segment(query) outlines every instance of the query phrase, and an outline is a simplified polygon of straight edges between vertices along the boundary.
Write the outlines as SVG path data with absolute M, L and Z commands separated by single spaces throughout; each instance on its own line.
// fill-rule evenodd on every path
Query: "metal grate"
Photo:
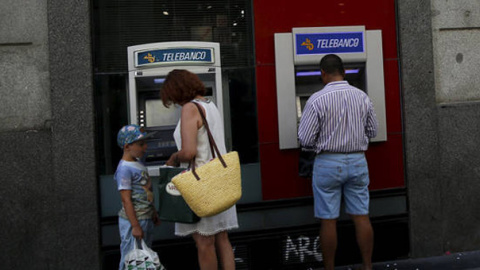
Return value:
M 100 73 L 107 72 L 125 72 L 127 68 L 127 47 L 140 44 L 171 41 L 201 41 L 220 42 L 223 67 L 251 66 L 254 62 L 253 56 L 252 9 L 250 0 L 215 0 L 211 1 L 197 0 L 171 0 L 167 1 L 151 0 L 93 0 L 94 48 L 94 61 L 95 71 Z

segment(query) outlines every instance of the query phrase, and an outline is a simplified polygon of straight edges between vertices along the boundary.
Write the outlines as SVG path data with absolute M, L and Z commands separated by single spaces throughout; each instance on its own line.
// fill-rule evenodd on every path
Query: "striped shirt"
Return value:
M 322 90 L 315 93 L 309 98 L 305 106 L 300 122 L 298 132 L 299 141 L 303 149 L 314 151 L 318 153 L 325 151 L 330 152 L 351 152 L 366 151 L 368 147 L 369 139 L 376 136 L 378 124 L 372 103 L 370 99 L 365 92 L 352 86 L 346 81 L 335 81 L 326 85 Z

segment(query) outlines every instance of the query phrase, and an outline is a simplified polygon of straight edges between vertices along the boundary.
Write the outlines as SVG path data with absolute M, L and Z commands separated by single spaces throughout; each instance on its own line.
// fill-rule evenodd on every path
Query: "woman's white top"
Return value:
M 214 216 L 201 218 L 199 222 L 193 224 L 175 223 L 175 235 L 180 236 L 185 236 L 196 232 L 203 235 L 213 235 L 222 231 L 238 228 L 236 209 L 235 205 L 225 211 Z M 219 150 L 222 155 L 226 153 L 224 130 L 223 120 L 215 104 L 209 100 L 202 100 L 196 99 L 191 101 L 201 105 L 205 110 L 205 115 L 212 135 Z M 198 130 L 197 137 L 197 152 L 195 160 L 195 166 L 198 167 L 208 162 L 212 157 L 210 145 L 206 128 L 204 125 Z M 174 139 L 179 151 L 181 148 L 181 121 L 180 119 L 174 132 Z M 182 163 L 180 167 L 188 167 L 189 163 Z

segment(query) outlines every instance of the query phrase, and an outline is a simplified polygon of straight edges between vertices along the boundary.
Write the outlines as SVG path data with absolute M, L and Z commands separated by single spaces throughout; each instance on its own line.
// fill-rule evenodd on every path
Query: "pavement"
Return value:
M 448 254 L 441 256 L 413 259 L 409 259 L 394 261 L 379 262 L 373 264 L 373 270 L 480 270 L 480 250 L 476 251 L 472 251 Z M 361 269 L 361 265 L 350 265 L 337 267 L 334 270 L 354 270 Z

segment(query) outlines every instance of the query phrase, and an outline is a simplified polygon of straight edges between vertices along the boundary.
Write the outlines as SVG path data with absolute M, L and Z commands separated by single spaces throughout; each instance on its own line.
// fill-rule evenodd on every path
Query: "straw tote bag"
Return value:
M 213 159 L 207 163 L 199 167 L 195 168 L 194 164 L 195 158 L 191 161 L 191 170 L 179 174 L 172 179 L 172 181 L 192 210 L 200 217 L 207 217 L 215 215 L 226 210 L 231 207 L 240 199 L 242 194 L 240 165 L 239 160 L 238 153 L 234 151 L 221 155 L 211 133 L 206 119 L 201 109 L 197 103 L 192 102 L 197 106 L 205 126 L 208 136 Z

